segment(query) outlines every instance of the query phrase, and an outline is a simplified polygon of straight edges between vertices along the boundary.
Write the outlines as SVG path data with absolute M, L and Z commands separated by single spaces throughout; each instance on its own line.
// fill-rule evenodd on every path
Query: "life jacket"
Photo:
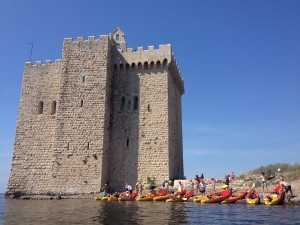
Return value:
M 282 191 L 283 191 L 283 189 L 281 185 L 280 185 L 276 187 L 275 187 L 273 191 L 274 192 L 278 193 Z

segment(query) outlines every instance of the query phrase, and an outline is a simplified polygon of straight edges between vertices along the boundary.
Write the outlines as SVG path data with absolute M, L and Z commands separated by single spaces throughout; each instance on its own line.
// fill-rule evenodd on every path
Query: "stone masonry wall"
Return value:
M 48 60 L 45 65 L 38 61 L 36 65 L 29 63 L 25 64 L 20 104 L 19 105 L 19 112 L 16 131 L 14 147 L 10 177 L 7 188 L 8 192 L 24 192 L 33 194 L 48 193 L 51 177 L 51 158 L 55 141 L 55 136 L 56 120 L 55 115 L 51 115 L 51 108 L 52 102 L 58 100 L 59 79 L 61 64 L 60 60 L 53 64 Z M 43 101 L 43 110 L 39 112 L 39 103 Z
M 65 39 L 63 51 L 62 66 L 62 85 L 60 91 L 60 97 L 57 116 L 57 124 L 56 149 L 53 158 L 52 179 L 51 192 L 72 194 L 77 193 L 87 193 L 99 191 L 102 184 L 106 182 L 106 175 L 102 173 L 107 171 L 107 162 L 109 113 L 110 97 L 110 75 L 109 71 L 110 63 L 110 42 L 108 36 L 104 36 L 96 40 L 92 37 L 85 41 L 80 37 L 76 42 L 69 39 Z
M 156 179 L 157 184 L 161 184 L 164 180 L 179 177 L 183 177 L 183 162 L 179 163 L 182 158 L 182 141 L 181 132 L 170 130 L 181 128 L 181 120 L 179 125 L 175 120 L 182 117 L 180 113 L 181 108 L 179 108 L 182 91 L 177 85 L 173 76 L 181 76 L 178 74 L 172 74 L 168 70 L 168 66 L 173 58 L 170 45 L 160 45 L 158 50 L 151 46 L 146 50 L 140 47 L 135 51 L 130 48 L 125 51 L 121 49 L 113 51 L 113 61 L 112 59 L 114 73 L 112 95 L 113 98 L 111 140 L 109 175 L 110 185 L 118 190 L 122 189 L 126 181 L 132 185 L 139 180 L 146 185 L 148 177 Z M 139 110 L 134 110 L 134 98 L 138 97 Z M 122 98 L 125 98 L 125 108 L 122 110 Z M 175 112 L 175 116 L 169 114 Z M 170 101 L 177 101 L 171 104 Z M 181 154 L 178 158 L 178 153 Z M 114 162 L 121 162 L 117 164 Z
M 170 178 L 173 179 L 183 178 L 184 174 L 183 173 L 183 158 L 182 135 L 182 127 L 181 120 L 182 122 L 181 107 L 181 94 L 179 90 L 176 85 L 172 75 L 170 73 L 169 78 L 169 85 L 168 89 L 169 103 L 169 108 L 168 106 L 169 112 L 168 111 L 169 119 L 169 139 L 170 145 L 169 149 L 170 171 Z

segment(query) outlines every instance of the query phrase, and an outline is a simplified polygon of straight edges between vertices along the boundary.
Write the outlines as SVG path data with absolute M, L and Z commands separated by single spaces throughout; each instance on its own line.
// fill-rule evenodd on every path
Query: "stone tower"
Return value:
M 126 181 L 132 185 L 139 181 L 145 184 L 148 178 L 155 178 L 158 185 L 167 179 L 183 178 L 182 122 L 181 107 L 181 96 L 184 92 L 183 81 L 170 45 L 161 45 L 156 49 L 150 45 L 146 51 L 139 47 L 136 51 L 127 47 L 124 33 L 118 27 L 111 35 L 101 35 L 98 40 L 91 36 L 86 40 L 79 38 L 75 41 L 69 38 L 64 40 L 62 59 L 55 62 L 47 61 L 43 64 L 37 62 L 35 66 L 30 63 L 25 63 L 23 80 L 10 177 L 7 188 L 7 193 L 19 192 L 29 194 L 44 194 L 48 193 L 63 194 L 73 194 L 97 192 L 104 183 L 108 182 L 112 190 L 122 190 Z

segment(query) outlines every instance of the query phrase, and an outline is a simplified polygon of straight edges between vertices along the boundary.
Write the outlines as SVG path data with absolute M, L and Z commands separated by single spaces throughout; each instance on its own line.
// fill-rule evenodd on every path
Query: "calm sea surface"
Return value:
M 5 199 L 3 194 L 0 194 L 0 224 L 28 224 L 32 225 L 55 224 L 154 224 L 208 224 L 300 224 L 300 206 L 266 206 L 262 204 L 257 206 L 250 206 L 242 204 L 227 205 L 215 204 L 195 204 L 191 202 L 185 203 L 149 202 L 108 202 L 96 201 L 92 199 L 45 200 L 25 200 Z

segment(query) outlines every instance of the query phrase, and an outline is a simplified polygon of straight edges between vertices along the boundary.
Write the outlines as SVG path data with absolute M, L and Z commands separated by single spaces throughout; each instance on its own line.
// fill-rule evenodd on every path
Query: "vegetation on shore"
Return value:
M 240 175 L 240 177 L 247 177 L 258 174 L 261 174 L 261 172 L 265 172 L 267 176 L 271 177 L 278 173 L 278 167 L 284 175 L 285 180 L 290 182 L 293 181 L 300 179 L 300 164 L 292 164 L 282 163 L 278 163 L 276 164 L 271 164 L 266 166 L 262 166 L 258 168 L 251 170 Z

